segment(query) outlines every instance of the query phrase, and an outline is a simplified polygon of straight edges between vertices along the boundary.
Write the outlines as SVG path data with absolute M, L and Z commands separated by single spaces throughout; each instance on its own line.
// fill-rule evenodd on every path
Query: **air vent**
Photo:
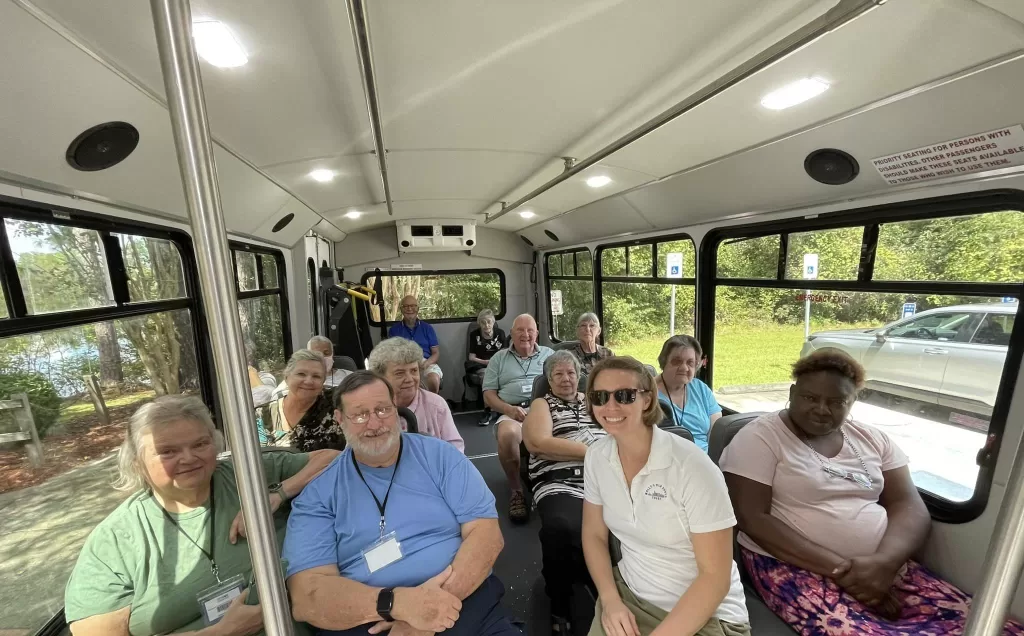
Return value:
M 411 236 L 416 238 L 431 237 L 434 235 L 433 226 L 427 225 L 412 225 L 410 228 Z
M 545 229 L 544 231 L 547 236 L 551 239 L 556 242 L 560 241 L 559 240 L 558 236 L 553 233 L 552 231 Z
M 520 235 L 522 236 L 519 237 L 529 246 L 534 248 L 534 244 L 530 239 L 525 236 Z
M 464 230 L 463 226 L 459 225 L 441 225 L 441 235 L 444 237 L 460 237 L 464 235 Z
M 805 160 L 804 167 L 807 174 L 814 180 L 827 185 L 841 185 L 851 182 L 859 173 L 859 165 L 855 158 L 843 151 L 835 149 L 819 149 L 810 153 Z
M 74 168 L 81 171 L 99 171 L 112 167 L 127 158 L 137 147 L 139 140 L 139 131 L 133 126 L 125 122 L 107 122 L 93 127 L 83 132 L 71 142 L 66 152 L 66 161 Z
M 292 221 L 294 217 L 294 213 L 288 213 L 279 220 L 272 228 L 272 232 L 277 233 L 283 229 Z
M 398 244 L 400 252 L 441 251 L 462 251 L 471 250 L 477 246 L 476 227 L 476 221 L 465 221 L 461 219 L 418 219 L 396 222 Z

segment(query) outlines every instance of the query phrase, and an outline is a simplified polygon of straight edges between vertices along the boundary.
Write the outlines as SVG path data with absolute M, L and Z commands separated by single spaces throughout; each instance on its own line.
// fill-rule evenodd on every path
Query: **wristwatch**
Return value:
M 270 485 L 268 489 L 270 494 L 277 493 L 281 498 L 283 502 L 287 502 L 289 498 L 281 483 L 277 482 Z
M 390 622 L 394 621 L 391 611 L 394 603 L 394 588 L 384 588 L 378 593 L 376 609 L 379 616 L 384 620 Z

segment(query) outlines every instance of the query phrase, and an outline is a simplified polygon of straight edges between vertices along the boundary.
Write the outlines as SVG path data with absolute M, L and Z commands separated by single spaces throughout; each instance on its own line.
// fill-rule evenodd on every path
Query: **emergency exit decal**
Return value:
M 956 139 L 873 159 L 872 163 L 889 185 L 895 185 L 946 178 L 954 176 L 1010 167 L 1024 164 L 1024 127 L 1017 125 L 983 133 L 979 133 Z

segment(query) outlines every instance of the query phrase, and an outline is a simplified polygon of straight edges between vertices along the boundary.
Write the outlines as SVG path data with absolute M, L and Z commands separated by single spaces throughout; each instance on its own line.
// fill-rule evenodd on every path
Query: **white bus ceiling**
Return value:
M 565 157 L 586 158 L 830 9 L 835 0 L 646 0 L 532 0 L 484 3 L 468 0 L 379 0 L 366 3 L 395 216 L 387 213 L 346 4 L 339 0 L 193 0 L 192 15 L 226 23 L 248 55 L 247 65 L 227 70 L 201 63 L 226 224 L 233 238 L 285 250 L 292 344 L 301 347 L 311 331 L 305 276 L 307 260 L 345 270 L 345 279 L 357 281 L 372 267 L 419 263 L 424 270 L 499 269 L 505 276 L 505 330 L 517 313 L 535 310 L 547 334 L 543 279 L 531 280 L 532 244 L 538 252 L 686 231 L 698 245 L 707 231 L 727 225 L 792 218 L 881 204 L 999 188 L 1024 189 L 1024 165 L 893 187 L 874 169 L 871 159 L 976 133 L 1024 124 L 1024 3 L 1014 0 L 889 0 L 491 223 L 489 216 L 563 172 Z M 0 149 L 0 195 L 184 229 L 186 210 L 148 2 L 131 0 L 0 0 Z M 1023 375 L 1015 391 L 987 506 L 981 517 L 964 524 L 935 524 L 924 558 L 927 565 L 970 592 L 977 590 L 990 537 L 1024 427 Z M 132 123 L 140 133 L 139 146 L 126 160 L 107 170 L 80 173 L 65 162 L 66 147 L 81 131 L 110 120 Z M 394 222 L 401 219 L 461 219 L 477 221 L 478 244 L 472 252 L 399 253 Z M 839 148 L 859 160 L 858 178 L 842 186 L 823 185 L 806 176 L 803 159 L 818 148 Z M 446 397 L 459 398 L 466 322 L 439 324 Z M 827 92 L 793 108 L 769 111 L 759 104 L 763 94 L 806 76 L 828 81 Z M 330 170 L 334 178 L 324 183 L 310 177 L 312 170 Z M 588 187 L 587 177 L 611 178 L 602 188 Z M 1024 616 L 1024 594 L 1017 595 L 1012 612 Z M 292 220 L 276 233 L 273 228 L 290 213 Z

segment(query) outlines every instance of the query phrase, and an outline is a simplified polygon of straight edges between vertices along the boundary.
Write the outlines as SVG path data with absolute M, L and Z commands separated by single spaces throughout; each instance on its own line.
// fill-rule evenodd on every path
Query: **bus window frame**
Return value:
M 698 302 L 695 307 L 695 334 L 699 321 L 700 311 L 698 285 L 701 264 L 698 245 L 689 233 L 684 232 L 659 236 L 655 236 L 598 245 L 594 251 L 593 261 L 594 283 L 594 310 L 601 322 L 602 332 L 598 340 L 603 346 L 605 321 L 603 295 L 603 283 L 665 284 L 694 287 L 695 298 Z M 658 273 L 658 243 L 689 240 L 694 249 L 695 259 L 694 265 L 696 277 L 670 278 L 658 275 L 641 277 L 629 276 L 629 247 L 651 245 L 651 272 Z M 627 276 L 604 276 L 603 271 L 603 251 L 622 247 L 625 248 L 626 266 Z
M 281 316 L 283 347 L 285 362 L 290 358 L 294 351 L 291 332 L 286 263 L 282 251 L 270 248 L 242 242 L 229 240 L 229 247 L 231 251 L 235 289 L 238 301 L 275 295 L 279 296 Z M 235 256 L 236 251 L 255 254 L 257 290 L 241 291 Z M 263 262 L 260 255 L 268 255 L 275 259 L 277 267 L 278 288 L 265 288 L 264 283 L 264 276 Z
M 0 280 L 5 296 L 9 318 L 0 319 L 0 339 L 183 309 L 190 311 L 201 399 L 210 407 L 216 418 L 218 413 L 217 397 L 212 380 L 213 356 L 201 296 L 197 265 L 191 236 L 186 232 L 142 221 L 127 220 L 92 212 L 0 196 Z M 97 231 L 103 245 L 108 274 L 115 301 L 113 306 L 30 315 L 28 311 L 4 219 L 18 220 Z M 118 240 L 114 233 L 168 240 L 177 248 L 181 261 L 185 289 L 183 298 L 149 301 L 131 302 L 128 293 L 127 273 Z
M 550 341 L 555 344 L 565 341 L 554 337 L 554 318 L 552 314 L 551 303 L 551 280 L 589 281 L 591 285 L 592 295 L 596 307 L 597 292 L 594 286 L 595 279 L 594 275 L 595 253 L 585 246 L 548 252 L 543 253 L 543 262 L 547 310 L 548 336 Z M 552 276 L 550 273 L 549 262 L 549 256 L 566 255 L 564 254 L 573 254 L 573 276 L 559 275 Z M 578 258 L 574 255 L 584 251 L 588 252 L 591 257 L 591 264 L 592 274 L 588 276 L 578 276 Z
M 507 312 L 507 291 L 505 274 L 501 269 L 495 268 L 451 269 L 427 270 L 387 270 L 380 268 L 380 277 L 393 276 L 419 276 L 442 275 L 475 274 L 497 274 L 499 281 L 499 308 L 495 315 L 495 321 L 504 318 Z M 431 324 L 465 323 L 476 322 L 477 316 L 470 317 L 440 318 L 421 319 Z M 374 321 L 371 313 L 368 319 L 369 324 L 374 327 L 378 327 L 395 324 L 402 319 Z M 360 285 L 367 286 L 369 279 L 377 275 L 376 268 L 372 268 L 363 274 L 360 280 Z
M 759 223 L 713 228 L 705 234 L 698 253 L 697 334 L 708 359 L 704 380 L 711 386 L 714 370 L 714 321 L 717 286 L 805 290 L 893 293 L 920 293 L 986 297 L 1016 296 L 1024 302 L 1024 284 L 929 281 L 877 281 L 872 279 L 880 224 L 907 221 L 924 220 L 1007 211 L 1024 212 L 1024 191 L 1000 189 L 879 205 L 827 213 L 812 218 L 802 217 Z M 1021 358 L 1024 351 L 1024 330 L 1015 321 L 990 422 L 986 443 L 978 452 L 979 473 L 971 498 L 963 502 L 954 502 L 918 488 L 934 520 L 946 523 L 965 523 L 980 517 L 987 504 L 1020 365 L 1007 363 Z M 787 235 L 792 233 L 852 227 L 864 226 L 857 280 L 819 280 L 785 279 L 785 268 L 788 246 Z M 775 279 L 721 278 L 717 276 L 717 257 L 719 245 L 730 239 L 760 237 L 780 234 L 779 266 Z

